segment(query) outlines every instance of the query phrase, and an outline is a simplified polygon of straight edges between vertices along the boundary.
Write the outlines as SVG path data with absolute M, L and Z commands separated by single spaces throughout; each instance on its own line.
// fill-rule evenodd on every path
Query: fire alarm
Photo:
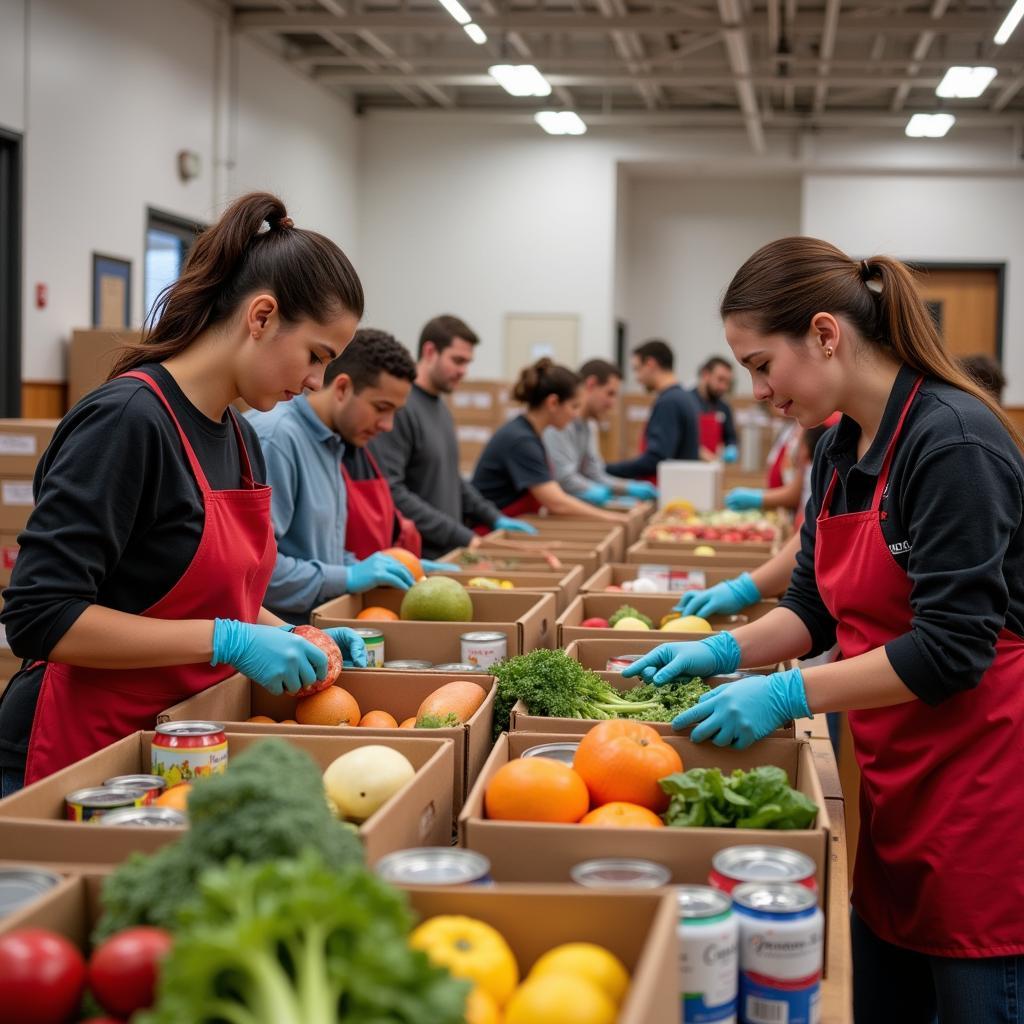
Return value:
M 186 182 L 198 177 L 201 172 L 201 159 L 199 154 L 193 151 L 182 150 L 177 153 L 177 163 L 179 176 L 182 181 Z

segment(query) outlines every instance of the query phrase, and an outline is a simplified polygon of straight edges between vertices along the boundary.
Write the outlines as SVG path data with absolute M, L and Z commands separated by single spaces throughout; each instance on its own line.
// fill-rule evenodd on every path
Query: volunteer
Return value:
M 725 496 L 724 503 L 727 509 L 734 511 L 761 510 L 780 508 L 798 510 L 803 484 L 798 467 L 804 430 L 795 421 L 782 426 L 768 454 L 765 488 L 732 487 Z M 772 410 L 775 415 L 782 415 L 776 410 Z
M 603 506 L 615 495 L 623 495 L 636 500 L 656 500 L 658 491 L 652 484 L 646 481 L 628 481 L 608 475 L 598 447 L 597 436 L 598 424 L 612 412 L 618 400 L 621 376 L 617 367 L 604 359 L 593 359 L 583 364 L 578 374 L 582 382 L 581 395 L 581 415 L 561 430 L 551 426 L 545 429 L 543 439 L 557 482 L 567 493 L 591 504 Z
M 261 606 L 276 557 L 263 459 L 253 429 L 230 407 L 237 398 L 262 410 L 321 384 L 324 366 L 348 345 L 363 309 L 362 285 L 344 253 L 323 235 L 294 227 L 279 198 L 255 192 L 238 200 L 194 244 L 180 278 L 160 298 L 159 317 L 139 346 L 124 352 L 106 383 L 84 398 L 64 417 L 35 474 L 35 507 L 23 533 L 2 616 L 11 650 L 31 664 L 13 677 L 0 702 L 0 758 L 4 794 L 36 781 L 139 729 L 151 729 L 158 713 L 239 671 L 275 693 L 296 690 L 327 673 L 326 655 Z M 363 643 L 348 630 L 331 630 L 347 658 L 363 663 Z
M 271 506 L 278 553 L 265 604 L 276 614 L 293 623 L 308 622 L 314 607 L 343 593 L 359 593 L 380 585 L 407 589 L 415 582 L 408 568 L 382 551 L 396 545 L 418 553 L 420 545 L 415 526 L 396 513 L 389 486 L 365 446 L 372 437 L 391 428 L 395 414 L 406 402 L 416 370 L 408 351 L 388 333 L 361 328 L 343 353 L 327 365 L 322 389 L 264 413 L 248 414 L 262 445 L 273 496 Z
M 504 517 L 536 513 L 543 508 L 552 514 L 577 516 L 617 523 L 622 523 L 622 516 L 601 510 L 565 492 L 555 478 L 542 438 L 547 427 L 564 429 L 580 413 L 580 379 L 572 370 L 554 363 L 546 357 L 522 370 L 513 391 L 514 399 L 526 405 L 526 412 L 510 420 L 493 435 L 481 454 L 472 478 L 473 486 L 488 500 L 500 508 Z
M 672 723 L 677 729 L 695 725 L 692 740 L 745 747 L 789 719 L 823 711 L 847 710 L 861 772 L 861 827 L 853 887 L 854 1002 L 857 1024 L 983 1024 L 1020 1019 L 1024 964 L 1024 833 L 1019 824 L 1024 767 L 1024 532 L 1024 466 L 1020 436 L 998 406 L 947 354 L 907 268 L 890 257 L 853 261 L 831 245 L 810 238 L 788 238 L 764 246 L 738 271 L 721 302 L 727 337 L 735 357 L 752 372 L 754 393 L 809 427 L 837 408 L 844 417 L 815 459 L 813 486 L 796 571 L 780 607 L 752 624 L 693 643 L 662 645 L 625 671 L 660 683 L 672 678 L 715 674 L 823 651 L 836 639 L 843 659 L 833 664 L 742 679 L 714 691 Z
M 537 533 L 534 526 L 506 516 L 460 476 L 458 444 L 452 416 L 441 396 L 453 392 L 464 377 L 473 358 L 478 337 L 463 320 L 446 314 L 429 320 L 420 333 L 415 381 L 406 406 L 396 414 L 393 431 L 378 436 L 369 446 L 388 478 L 397 508 L 414 522 L 422 538 L 423 554 L 434 559 L 458 547 L 472 546 L 478 541 L 470 526 L 481 526 L 529 534 Z
M 633 349 L 631 363 L 635 378 L 648 392 L 656 395 L 645 429 L 639 457 L 608 464 L 607 472 L 615 476 L 656 482 L 657 466 L 661 460 L 697 460 L 699 456 L 698 414 L 693 396 L 681 387 L 674 373 L 674 353 L 664 341 L 654 339 Z
M 690 393 L 695 399 L 698 409 L 700 457 L 708 462 L 720 458 L 724 463 L 734 463 L 738 456 L 737 436 L 731 408 L 724 399 L 733 388 L 733 370 L 731 364 L 720 356 L 711 356 L 698 370 L 698 383 Z

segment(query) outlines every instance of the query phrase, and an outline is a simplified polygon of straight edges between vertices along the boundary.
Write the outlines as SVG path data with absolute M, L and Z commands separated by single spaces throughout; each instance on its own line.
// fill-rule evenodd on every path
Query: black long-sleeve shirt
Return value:
M 690 392 L 694 399 L 700 413 L 713 413 L 719 416 L 722 426 L 722 443 L 726 445 L 736 445 L 738 441 L 732 410 L 730 405 L 722 399 L 705 399 L 701 394 L 699 388 L 694 388 Z
M 691 394 L 676 383 L 659 393 L 652 407 L 646 427 L 646 450 L 635 458 L 608 464 L 606 468 L 611 475 L 625 478 L 642 479 L 656 476 L 658 463 L 664 460 L 697 460 L 699 456 L 699 434 L 696 404 Z
M 886 514 L 881 529 L 893 558 L 910 577 L 913 618 L 910 630 L 885 644 L 886 653 L 898 676 L 918 697 L 931 704 L 976 686 L 994 657 L 994 643 L 1001 628 L 1024 637 L 1024 459 L 1005 428 L 983 404 L 963 391 L 926 377 L 911 407 L 898 442 L 881 508 Z M 816 522 L 833 469 L 839 472 L 829 514 L 863 511 L 869 509 L 886 448 L 918 374 L 906 367 L 899 372 L 874 441 L 861 460 L 856 457 L 860 426 L 846 416 L 816 446 L 811 487 L 794 575 L 781 604 L 798 614 L 812 635 L 812 655 L 828 650 L 835 641 L 835 622 L 822 602 L 814 576 Z
M 96 604 L 137 615 L 161 599 L 184 573 L 197 551 L 204 524 L 202 498 L 175 426 L 150 386 L 134 378 L 111 380 L 81 400 L 62 420 L 37 468 L 34 481 L 35 507 L 19 540 L 19 552 L 0 616 L 13 652 L 21 658 L 43 661 L 87 606 Z M 189 402 L 169 373 L 157 363 L 140 367 L 159 383 L 192 445 L 213 490 L 238 488 L 241 477 L 240 453 L 228 413 L 221 422 L 212 421 Z M 34 669 L 16 674 L 0 700 L 0 767 L 22 766 L 42 671 Z M 259 483 L 267 480 L 264 460 L 254 429 L 238 414 L 254 477 Z

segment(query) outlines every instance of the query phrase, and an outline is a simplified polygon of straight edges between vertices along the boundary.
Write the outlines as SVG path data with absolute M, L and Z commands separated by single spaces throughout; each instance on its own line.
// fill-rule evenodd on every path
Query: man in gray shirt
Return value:
M 658 491 L 650 482 L 613 477 L 608 473 L 599 452 L 597 437 L 597 423 L 609 414 L 617 401 L 621 380 L 619 370 L 607 360 L 594 359 L 583 364 L 578 373 L 582 381 L 582 409 L 580 417 L 561 430 L 551 427 L 545 430 L 543 440 L 554 469 L 555 479 L 567 493 L 597 506 L 603 505 L 615 495 L 623 495 L 642 500 L 654 500 Z
M 469 546 L 475 538 L 471 525 L 535 533 L 533 527 L 505 516 L 459 475 L 458 444 L 452 417 L 441 396 L 454 390 L 466 374 L 479 338 L 462 320 L 446 314 L 427 322 L 420 335 L 416 378 L 405 407 L 396 413 L 392 432 L 378 435 L 369 446 L 389 481 L 394 501 L 399 510 L 416 524 L 422 538 L 424 558 L 434 559 L 457 547 Z

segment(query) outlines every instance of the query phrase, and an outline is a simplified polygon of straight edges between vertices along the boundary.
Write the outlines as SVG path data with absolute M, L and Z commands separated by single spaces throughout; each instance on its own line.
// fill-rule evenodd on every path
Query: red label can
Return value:
M 192 721 L 175 721 L 157 725 L 151 749 L 151 773 L 164 779 L 167 788 L 199 778 L 226 771 L 228 759 L 228 742 L 223 726 L 216 723 Z
M 709 875 L 709 884 L 730 895 L 737 885 L 748 882 L 767 883 L 787 883 L 800 885 L 817 893 L 816 869 L 815 862 L 805 854 L 783 847 L 750 845 L 729 847 L 716 853 L 712 859 L 712 866 Z

